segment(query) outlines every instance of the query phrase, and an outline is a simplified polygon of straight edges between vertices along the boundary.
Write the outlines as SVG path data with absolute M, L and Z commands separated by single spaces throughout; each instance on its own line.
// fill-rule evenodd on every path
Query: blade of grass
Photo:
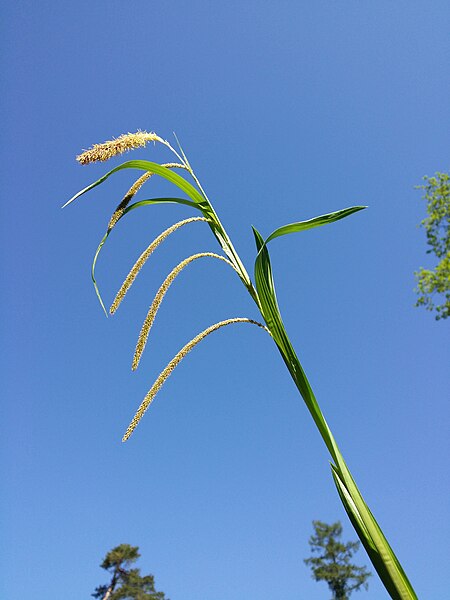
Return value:
M 204 200 L 203 196 L 187 181 L 182 177 L 169 169 L 151 161 L 137 160 L 124 162 L 110 171 L 93 183 L 81 190 L 65 203 L 62 208 L 64 208 L 89 191 L 101 184 L 112 175 L 117 172 L 124 169 L 138 169 L 151 172 L 164 178 L 173 183 L 187 194 L 195 204 L 202 204 Z
M 345 209 L 322 215 L 308 220 L 291 223 L 281 227 L 272 232 L 266 240 L 266 244 L 277 237 L 288 234 L 302 231 L 335 222 L 368 207 L 365 206 L 354 206 Z
M 174 203 L 186 205 L 198 209 L 198 205 L 195 203 L 185 199 L 179 198 L 158 198 L 152 199 L 142 200 L 128 206 L 118 218 L 114 226 L 115 227 L 120 219 L 128 213 L 140 207 L 145 206 L 163 203 Z M 101 240 L 95 252 L 91 268 L 91 277 L 97 297 L 106 316 L 109 316 L 100 293 L 95 275 L 96 264 L 101 250 L 110 234 L 113 229 L 114 228 L 110 226 Z
M 364 547 L 382 582 L 392 598 L 396 600 L 417 600 L 417 597 L 404 571 L 396 556 L 358 490 L 357 494 L 360 498 L 358 504 L 364 503 L 365 511 L 361 514 L 355 501 L 355 492 L 351 494 L 340 475 L 339 471 L 335 466 L 331 465 L 333 478 L 340 498 L 350 520 Z M 378 531 L 378 544 L 374 540 L 366 526 L 369 519 Z

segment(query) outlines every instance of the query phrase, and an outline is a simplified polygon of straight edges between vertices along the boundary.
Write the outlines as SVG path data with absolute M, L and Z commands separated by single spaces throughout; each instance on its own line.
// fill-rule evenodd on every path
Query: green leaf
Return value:
M 368 553 L 370 558 L 392 598 L 396 600 L 417 600 L 415 593 L 395 555 L 358 489 L 340 451 L 316 399 L 305 373 L 285 330 L 278 305 L 269 254 L 266 244 L 258 231 L 254 229 L 255 240 L 258 251 L 255 263 L 255 282 L 263 316 L 287 367 L 335 463 L 333 474 L 340 497 L 352 523 Z
M 179 198 L 156 198 L 154 199 L 148 199 L 139 201 L 130 205 L 126 208 L 118 219 L 114 227 L 117 225 L 118 221 L 124 217 L 128 213 L 140 207 L 163 203 L 174 203 L 186 205 L 193 207 L 197 209 L 199 208 L 197 204 L 188 200 Z M 96 294 L 106 316 L 108 316 L 108 314 L 101 296 L 95 277 L 95 270 L 97 261 L 101 250 L 113 228 L 109 228 L 106 232 L 99 244 L 95 253 L 91 269 L 91 276 Z
M 197 203 L 181 198 L 154 198 L 152 199 L 146 199 L 138 201 L 128 206 L 124 211 L 121 218 L 126 214 L 131 211 L 142 206 L 147 206 L 155 204 L 166 203 L 173 203 L 180 204 L 192 207 L 198 210 L 200 209 Z
M 339 470 L 335 465 L 331 465 L 333 478 L 339 495 L 350 520 L 379 576 L 390 595 L 395 600 L 417 600 L 417 597 L 402 567 L 371 512 L 351 478 L 353 490 L 349 490 Z
M 278 237 L 292 233 L 302 231 L 335 222 L 363 209 L 368 208 L 365 206 L 354 206 L 334 212 L 319 216 L 308 220 L 291 223 L 276 229 L 266 240 L 266 244 L 270 241 Z
M 269 253 L 267 247 L 258 231 L 253 227 L 257 248 L 260 247 L 255 263 L 255 282 L 262 313 L 268 327 L 277 345 L 283 359 L 312 416 L 331 455 L 335 460 L 337 447 L 315 397 L 310 384 L 286 332 L 280 312 L 276 295 Z
M 137 160 L 126 162 L 111 170 L 102 177 L 73 196 L 63 207 L 63 208 L 84 194 L 102 183 L 111 175 L 123 169 L 139 169 L 151 172 L 166 179 L 178 187 L 187 194 L 192 202 L 189 206 L 194 206 L 199 209 L 207 220 L 210 228 L 227 256 L 233 264 L 239 276 L 254 299 L 256 300 L 255 292 L 253 288 L 250 280 L 242 263 L 225 231 L 208 199 L 186 180 L 178 174 L 163 166 L 149 161 Z M 188 201 L 185 200 L 181 202 L 188 205 Z
M 111 170 L 99 179 L 82 190 L 73 196 L 69 201 L 64 204 L 63 208 L 67 206 L 82 195 L 101 184 L 113 174 L 124 169 L 138 169 L 151 172 L 164 178 L 173 183 L 188 195 L 195 204 L 200 205 L 204 205 L 204 198 L 196 188 L 182 177 L 169 169 L 157 163 L 141 160 L 136 160 L 132 161 L 128 161 Z
M 255 239 L 256 246 L 257 248 L 257 252 L 259 252 L 265 243 L 261 235 L 257 229 L 253 226 L 252 227 L 253 232 Z
M 84 194 L 101 184 L 113 174 L 124 169 L 138 169 L 151 172 L 164 178 L 174 184 L 191 198 L 190 200 L 179 198 L 161 198 L 139 201 L 127 207 L 124 211 L 120 218 L 129 212 L 139 207 L 149 205 L 161 203 L 177 203 L 187 205 L 195 208 L 204 211 L 205 203 L 205 199 L 191 184 L 178 174 L 167 168 L 153 162 L 141 160 L 135 160 L 126 162 L 113 169 L 96 181 L 80 191 L 64 204 L 63 209 Z M 91 276 L 96 294 L 106 316 L 108 315 L 100 293 L 98 287 L 95 276 L 95 267 L 101 250 L 112 229 L 113 228 L 109 228 L 103 237 L 95 253 L 91 269 Z
M 151 172 L 166 179 L 178 187 L 187 194 L 193 203 L 202 213 L 207 220 L 210 228 L 227 256 L 233 264 L 239 276 L 253 298 L 257 301 L 256 294 L 246 270 L 234 248 L 219 219 L 208 199 L 191 184 L 178 174 L 163 166 L 149 161 L 137 160 L 126 162 L 111 170 L 102 177 L 79 192 L 70 199 L 63 207 L 63 208 L 84 194 L 102 183 L 110 176 L 114 173 L 120 170 L 129 168 L 142 170 Z
M 91 277 L 97 297 L 105 314 L 106 317 L 108 317 L 108 313 L 105 306 L 103 301 L 96 281 L 95 274 L 95 268 L 98 257 L 100 252 L 110 233 L 111 229 L 109 228 L 101 240 L 98 246 L 94 256 L 93 261 L 91 268 Z

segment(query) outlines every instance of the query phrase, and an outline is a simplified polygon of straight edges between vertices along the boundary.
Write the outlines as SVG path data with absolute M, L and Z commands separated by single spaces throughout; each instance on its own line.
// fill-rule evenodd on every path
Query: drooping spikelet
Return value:
M 147 342 L 150 330 L 152 326 L 159 308 L 164 297 L 169 288 L 175 279 L 188 264 L 200 258 L 206 257 L 210 257 L 222 260 L 234 269 L 232 263 L 222 256 L 211 252 L 204 252 L 195 254 L 185 259 L 174 268 L 166 278 L 157 292 L 148 312 L 141 329 L 134 354 L 132 365 L 132 370 L 136 370 L 138 366 Z
M 130 189 L 126 193 L 121 201 L 117 206 L 109 221 L 107 229 L 110 230 L 114 227 L 122 216 L 125 210 L 129 203 L 137 192 L 142 186 L 142 185 L 154 174 L 148 171 L 141 176 L 137 179 Z
M 130 271 L 118 292 L 110 308 L 110 315 L 114 314 L 140 271 L 148 259 L 154 251 L 168 236 L 179 228 L 189 223 L 197 221 L 207 221 L 206 217 L 192 217 L 176 223 L 164 231 L 154 240 L 152 242 L 140 256 Z
M 148 171 L 139 177 L 127 192 L 115 210 L 108 224 L 108 230 L 111 230 L 122 216 L 129 203 L 142 186 L 154 173 Z M 186 166 L 180 163 L 165 163 L 160 166 L 168 168 L 179 168 L 186 169 Z
M 160 374 L 140 405 L 121 441 L 125 442 L 131 435 L 158 392 L 164 383 L 184 357 L 200 342 L 211 333 L 227 325 L 235 323 L 248 323 L 256 325 L 265 330 L 270 334 L 269 330 L 262 324 L 251 319 L 245 318 L 234 318 L 219 322 L 209 327 L 196 336 L 181 349 Z
M 140 147 L 144 147 L 150 141 L 165 143 L 155 132 L 138 131 L 134 133 L 121 134 L 118 138 L 98 144 L 95 144 L 89 149 L 77 156 L 77 160 L 80 164 L 85 165 L 94 162 L 108 160 L 114 156 Z

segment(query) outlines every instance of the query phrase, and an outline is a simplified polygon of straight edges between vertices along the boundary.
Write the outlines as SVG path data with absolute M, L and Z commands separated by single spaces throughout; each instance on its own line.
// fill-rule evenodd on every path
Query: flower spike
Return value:
M 269 330 L 262 324 L 254 320 L 246 318 L 232 318 L 217 323 L 209 327 L 196 336 L 181 349 L 160 374 L 142 402 L 125 433 L 122 439 L 123 442 L 127 441 L 131 435 L 156 395 L 170 375 L 185 356 L 199 343 L 210 334 L 225 326 L 235 323 L 248 323 L 253 324 L 265 330 L 270 334 Z
M 199 221 L 207 221 L 206 217 L 192 217 L 176 223 L 164 231 L 154 240 L 152 242 L 140 256 L 130 271 L 118 292 L 110 308 L 110 314 L 113 315 L 115 313 L 138 274 L 148 259 L 154 251 L 168 236 L 179 228 L 189 223 Z
M 138 131 L 134 133 L 121 134 L 119 137 L 103 143 L 95 144 L 89 149 L 77 156 L 77 160 L 80 164 L 85 165 L 95 162 L 102 161 L 106 161 L 119 154 L 141 147 L 145 147 L 149 141 L 165 143 L 157 134 L 153 132 L 149 133 L 144 131 Z
M 137 342 L 132 364 L 132 370 L 136 370 L 139 364 L 140 360 L 148 339 L 149 333 L 163 299 L 169 288 L 175 279 L 188 264 L 200 258 L 207 257 L 215 258 L 221 260 L 226 263 L 234 269 L 233 264 L 228 260 L 222 256 L 211 252 L 205 252 L 192 255 L 177 265 L 166 278 L 156 294 L 145 319 Z

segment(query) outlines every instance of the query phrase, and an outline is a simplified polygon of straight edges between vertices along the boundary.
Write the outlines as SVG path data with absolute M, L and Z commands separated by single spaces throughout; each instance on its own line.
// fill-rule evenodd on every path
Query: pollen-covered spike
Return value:
M 142 186 L 154 173 L 148 171 L 139 177 L 127 192 L 115 210 L 108 224 L 108 230 L 111 230 L 122 216 L 127 206 L 132 199 Z M 168 168 L 181 168 L 186 169 L 186 166 L 180 163 L 165 163 L 160 166 Z
M 166 278 L 156 294 L 145 319 L 140 332 L 135 351 L 132 364 L 132 370 L 136 370 L 139 364 L 140 360 L 148 339 L 149 333 L 163 299 L 169 288 L 175 279 L 188 264 L 200 258 L 206 257 L 210 257 L 222 260 L 234 269 L 233 264 L 228 260 L 222 256 L 211 252 L 196 253 L 184 260 L 175 267 Z
M 137 192 L 142 186 L 153 174 L 152 172 L 148 171 L 139 177 L 127 192 L 121 201 L 116 208 L 109 221 L 107 229 L 110 230 L 114 227 L 123 214 L 125 209 L 134 196 Z
M 168 236 L 179 228 L 189 223 L 199 221 L 207 221 L 206 217 L 192 217 L 176 223 L 164 231 L 154 240 L 152 242 L 140 256 L 130 271 L 118 292 L 110 308 L 110 315 L 114 314 L 140 271 L 148 259 L 154 251 Z
M 85 165 L 93 162 L 104 161 L 108 160 L 114 156 L 140 147 L 144 147 L 150 141 L 165 143 L 155 132 L 137 131 L 138 132 L 124 134 L 115 139 L 98 144 L 95 144 L 89 149 L 77 156 L 77 160 L 80 164 Z
M 185 356 L 200 342 L 211 333 L 227 325 L 235 323 L 248 323 L 256 325 L 265 330 L 270 334 L 269 330 L 262 324 L 251 319 L 245 318 L 234 318 L 219 322 L 209 327 L 196 336 L 181 349 L 160 374 L 140 405 L 121 441 L 125 442 L 131 435 L 156 395 L 170 375 Z

